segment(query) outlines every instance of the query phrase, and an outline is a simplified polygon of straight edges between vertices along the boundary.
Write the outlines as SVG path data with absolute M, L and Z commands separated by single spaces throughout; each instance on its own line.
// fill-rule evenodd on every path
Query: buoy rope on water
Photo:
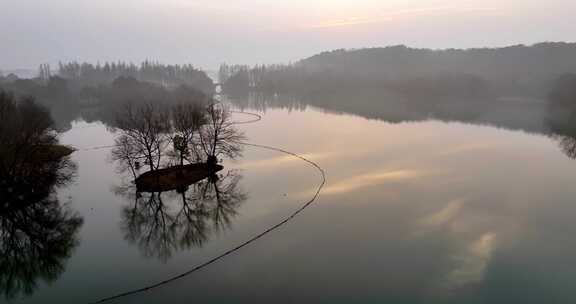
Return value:
M 259 121 L 262 120 L 262 116 L 256 113 L 247 112 L 239 111 L 230 111 L 231 113 L 235 113 L 247 115 L 255 117 L 255 119 L 246 121 L 234 122 L 232 123 L 235 124 L 245 124 L 254 123 Z
M 78 149 L 81 151 L 90 151 L 104 149 L 110 149 L 116 147 L 116 145 L 108 145 L 104 146 L 97 146 L 88 148 Z
M 209 260 L 196 266 L 189 270 L 180 274 L 167 279 L 144 287 L 121 293 L 92 302 L 93 304 L 106 302 L 118 299 L 124 297 L 148 291 L 167 284 L 187 276 L 206 267 L 247 246 L 284 225 L 294 218 L 313 203 L 319 196 L 326 182 L 326 175 L 324 170 L 316 163 L 296 153 L 275 147 L 245 142 L 235 142 L 242 145 L 280 152 L 297 158 L 313 166 L 321 175 L 321 182 L 318 187 L 312 198 L 305 203 L 282 221 L 270 227 L 233 248 L 232 248 Z M 258 114 L 243 112 L 238 113 L 253 114 L 259 117 L 258 121 L 262 118 Z

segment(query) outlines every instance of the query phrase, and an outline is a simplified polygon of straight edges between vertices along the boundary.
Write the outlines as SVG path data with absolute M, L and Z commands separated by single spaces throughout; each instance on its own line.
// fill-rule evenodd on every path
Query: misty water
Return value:
M 320 165 L 326 171 L 327 181 L 318 199 L 290 222 L 253 243 L 194 273 L 152 290 L 110 301 L 116 303 L 250 302 L 297 303 L 301 302 L 346 303 L 353 301 L 380 303 L 570 303 L 576 299 L 572 286 L 575 279 L 576 247 L 573 241 L 576 187 L 576 163 L 562 153 L 557 141 L 546 136 L 482 125 L 430 120 L 396 123 L 339 113 L 330 113 L 311 107 L 283 108 L 247 106 L 237 110 L 259 113 L 261 121 L 237 125 L 245 132 L 248 142 L 280 148 L 296 153 Z M 213 218 L 193 219 L 178 216 L 183 210 L 181 196 L 177 192 L 160 194 L 163 206 L 139 206 L 129 187 L 129 180 L 109 158 L 114 136 L 103 123 L 80 121 L 61 136 L 61 142 L 79 149 L 71 156 L 78 169 L 73 185 L 59 190 L 58 197 L 85 220 L 78 233 L 79 243 L 66 262 L 64 272 L 49 284 L 33 278 L 38 284 L 30 296 L 17 296 L 12 303 L 87 303 L 159 282 L 190 270 L 238 245 L 283 220 L 311 199 L 323 179 L 319 171 L 301 159 L 276 151 L 247 146 L 238 160 L 224 162 L 225 169 L 220 173 L 224 188 L 233 183 L 234 204 L 224 207 L 219 221 Z M 236 113 L 233 120 L 240 122 L 252 120 L 253 116 Z

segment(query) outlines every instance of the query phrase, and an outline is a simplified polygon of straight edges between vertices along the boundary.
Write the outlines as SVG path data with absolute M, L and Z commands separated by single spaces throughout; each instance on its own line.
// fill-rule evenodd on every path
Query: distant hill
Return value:
M 250 104 L 300 108 L 308 105 L 330 111 L 347 113 L 394 122 L 431 119 L 493 125 L 533 132 L 549 133 L 552 125 L 555 133 L 568 133 L 568 127 L 576 126 L 576 68 L 576 43 L 550 42 L 528 46 L 520 45 L 498 48 L 432 50 L 411 48 L 405 46 L 331 51 L 318 54 L 289 65 L 230 66 L 224 65 L 220 68 L 219 78 L 228 97 L 241 106 L 245 103 Z
M 462 74 L 471 74 L 494 81 L 514 81 L 520 83 L 547 80 L 552 76 L 559 76 L 567 72 L 576 72 L 576 43 L 551 42 L 537 44 L 530 46 L 518 45 L 501 48 L 453 49 L 438 50 L 409 48 L 405 46 L 398 46 L 352 50 L 338 50 L 319 54 L 296 63 L 312 70 L 330 70 L 334 72 L 353 73 L 359 75 L 372 75 L 389 79 L 396 79 L 429 76 L 443 73 Z
M 410 48 L 402 45 L 388 47 L 330 51 L 321 53 L 289 65 L 275 65 L 248 67 L 236 66 L 221 68 L 221 78 L 228 80 L 227 87 L 232 89 L 247 88 L 258 91 L 276 91 L 276 93 L 300 93 L 327 89 L 346 88 L 385 87 L 405 92 L 420 91 L 425 94 L 458 92 L 457 96 L 462 96 L 461 91 L 475 95 L 479 93 L 502 94 L 539 95 L 548 87 L 553 80 L 566 73 L 576 73 L 576 43 L 547 42 L 529 46 L 519 45 L 500 48 L 456 49 L 435 50 Z

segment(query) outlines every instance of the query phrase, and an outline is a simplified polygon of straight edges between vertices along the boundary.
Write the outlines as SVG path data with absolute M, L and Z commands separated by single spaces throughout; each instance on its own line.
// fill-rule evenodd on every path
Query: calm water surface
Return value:
M 576 251 L 575 232 L 576 162 L 563 155 L 555 141 L 543 136 L 491 127 L 433 121 L 395 124 L 352 116 L 326 113 L 313 109 L 298 111 L 267 109 L 258 123 L 240 125 L 250 142 L 278 147 L 300 154 L 322 166 L 328 179 L 319 199 L 291 222 L 247 247 L 198 272 L 152 291 L 119 299 L 111 303 L 265 302 L 276 303 L 351 303 L 575 303 Z M 144 210 L 138 214 L 142 230 L 130 229 L 136 207 L 134 195 L 119 190 L 128 182 L 111 161 L 108 149 L 85 150 L 92 147 L 111 145 L 114 137 L 103 124 L 78 122 L 60 140 L 79 149 L 73 156 L 78 165 L 77 179 L 73 185 L 60 191 L 59 196 L 85 219 L 79 235 L 80 243 L 67 263 L 65 272 L 49 285 L 40 282 L 32 296 L 14 299 L 13 303 L 85 303 L 160 281 L 183 272 L 239 244 L 285 218 L 310 198 L 321 181 L 321 175 L 309 164 L 281 153 L 247 146 L 241 159 L 226 162 L 223 175 L 232 174 L 238 181 L 233 190 L 240 198 L 227 214 L 229 222 L 206 220 L 200 237 L 187 221 L 175 220 L 173 226 L 160 224 L 181 211 L 181 196 L 175 193 L 161 194 L 167 209 L 161 214 Z M 237 114 L 238 121 L 251 118 Z

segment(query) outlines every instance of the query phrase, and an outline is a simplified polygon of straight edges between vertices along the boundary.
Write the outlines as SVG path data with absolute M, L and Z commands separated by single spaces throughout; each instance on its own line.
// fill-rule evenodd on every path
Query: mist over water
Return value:
M 219 2 L 178 0 L 114 1 L 24 1 L 0 3 L 0 169 L 0 303 L 247 303 L 575 303 L 576 247 L 572 241 L 576 170 L 576 46 L 571 35 L 576 29 L 570 21 L 576 4 L 565 0 L 533 1 L 356 0 L 276 1 L 244 0 Z
M 571 280 L 570 267 L 561 266 L 574 262 L 562 239 L 572 227 L 571 213 L 572 181 L 576 176 L 572 168 L 573 161 L 562 153 L 555 140 L 544 136 L 486 126 L 432 120 L 397 123 L 362 118 L 354 115 L 326 113 L 313 108 L 293 109 L 259 106 L 255 111 L 263 116 L 260 122 L 241 126 L 249 140 L 295 151 L 325 168 L 329 179 L 317 202 L 287 226 L 209 267 L 159 289 L 119 299 L 118 303 L 197 300 L 223 302 L 232 301 L 339 301 L 343 299 L 447 302 L 489 299 L 491 303 L 512 298 L 529 303 L 541 301 L 544 294 L 563 294 L 563 299 L 573 299 L 563 284 L 541 284 L 561 274 Z M 71 198 L 71 206 L 85 218 L 80 245 L 67 264 L 67 272 L 49 287 L 40 287 L 32 296 L 16 302 L 31 303 L 60 300 L 63 294 L 73 302 L 90 301 L 157 282 L 184 271 L 236 245 L 285 217 L 313 194 L 320 177 L 306 164 L 280 153 L 247 147 L 241 159 L 224 163 L 225 170 L 241 176 L 235 188 L 246 195 L 246 201 L 235 207 L 227 230 L 208 230 L 203 241 L 182 245 L 179 240 L 160 232 L 169 228 L 150 224 L 170 214 L 177 215 L 182 205 L 181 196 L 174 192 L 162 194 L 166 210 L 159 214 L 141 213 L 150 201 L 144 194 L 140 203 L 113 190 L 125 179 L 110 162 L 107 150 L 79 150 L 72 159 L 80 164 L 77 182 L 59 195 Z M 71 130 L 62 135 L 62 142 L 79 148 L 110 145 L 112 136 L 101 123 L 75 122 Z M 132 212 L 137 211 L 146 226 L 134 231 Z M 183 230 L 198 226 L 177 220 Z M 161 238 L 146 238 L 141 233 L 153 233 Z M 290 294 L 286 294 L 286 284 L 292 287 Z M 235 118 L 243 121 L 245 116 L 238 114 Z M 85 272 L 92 273 L 86 281 Z

